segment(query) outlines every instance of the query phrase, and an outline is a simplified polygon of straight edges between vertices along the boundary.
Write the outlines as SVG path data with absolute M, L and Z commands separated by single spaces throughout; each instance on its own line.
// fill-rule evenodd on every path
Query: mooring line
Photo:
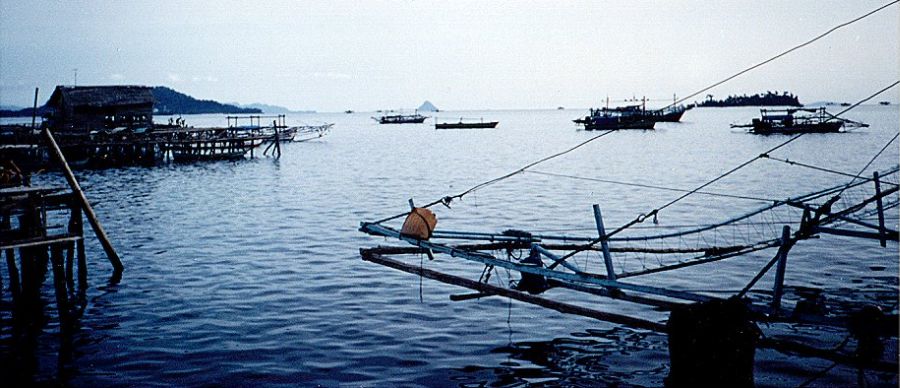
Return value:
M 566 174 L 562 174 L 539 171 L 527 171 L 528 173 L 566 178 L 580 180 L 592 181 L 606 183 L 662 190 L 680 192 L 687 192 L 691 190 L 678 188 L 621 181 L 586 177 Z M 757 197 L 738 195 L 720 193 L 704 191 L 699 191 L 695 194 L 733 198 L 765 202 L 777 202 L 782 200 L 780 199 L 776 199 Z
M 900 2 L 900 0 L 895 0 L 863 15 L 854 19 L 836 26 L 821 34 L 805 42 L 791 48 L 777 55 L 755 65 L 749 67 L 733 75 L 713 84 L 699 90 L 674 102 L 666 108 L 675 106 L 691 98 L 696 96 L 746 73 L 771 62 L 794 51 L 806 46 L 826 36 L 839 29 L 850 25 L 876 13 L 890 6 Z
M 809 168 L 815 170 L 848 177 L 855 178 L 860 178 L 859 174 L 855 175 L 853 174 L 835 170 L 791 160 L 786 158 L 784 159 L 774 157 L 770 155 L 766 155 L 765 158 L 771 160 L 785 163 L 794 166 Z M 889 185 L 897 186 L 897 184 L 890 182 L 882 182 Z
M 504 175 L 478 184 L 458 194 L 450 196 L 446 196 L 420 207 L 427 208 L 439 204 L 443 204 L 447 207 L 455 199 L 462 199 L 463 196 L 480 189 L 524 172 L 528 169 L 542 163 L 569 153 L 583 146 L 618 130 L 619 129 L 611 129 L 567 149 L 562 151 L 530 163 L 514 171 Z M 374 222 L 372 223 L 378 224 L 408 215 L 410 211 L 395 215 Z
M 860 178 L 863 173 L 893 142 L 900 136 L 900 131 L 894 135 L 874 157 L 870 159 L 868 163 L 861 169 L 841 191 L 836 194 L 838 197 L 858 179 Z M 899 81 L 893 85 L 897 85 L 900 81 Z

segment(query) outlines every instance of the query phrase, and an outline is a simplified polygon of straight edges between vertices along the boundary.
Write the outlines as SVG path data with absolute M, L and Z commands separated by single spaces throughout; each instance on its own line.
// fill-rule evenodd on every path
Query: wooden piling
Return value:
M 96 216 L 84 193 L 80 187 L 62 152 L 56 142 L 48 128 L 44 128 L 43 133 L 50 147 L 50 151 L 60 164 L 62 168 L 68 183 L 79 202 L 94 231 L 105 251 L 109 260 L 114 267 L 114 271 L 119 273 L 123 271 L 124 267 L 118 255 L 112 246 L 102 226 Z
M 60 322 L 64 327 L 69 321 L 69 300 L 66 285 L 66 278 L 64 268 L 63 247 L 59 244 L 55 244 L 50 247 L 51 251 L 50 257 L 52 264 L 53 280 L 58 311 Z
M 15 259 L 15 250 L 11 248 L 5 250 L 7 267 L 9 278 L 9 285 L 13 301 L 17 303 L 20 298 L 20 279 L 18 270 Z M 8 211 L 0 220 L 0 229 L 7 230 L 11 229 L 11 215 Z
M 598 204 L 594 204 L 593 209 L 596 225 L 599 235 L 605 265 L 607 273 L 607 278 L 614 281 L 616 280 L 616 274 L 614 270 L 607 238 L 606 237 L 605 229 L 600 208 Z
M 885 228 L 884 211 L 881 192 L 880 182 L 879 178 L 879 174 L 876 170 L 873 174 L 874 182 L 875 186 L 877 211 L 879 226 L 880 243 L 881 247 L 886 247 L 886 233 Z
M 790 234 L 790 226 L 784 225 L 781 239 L 782 243 L 778 253 L 779 257 L 777 263 L 773 292 L 773 298 L 771 306 L 771 311 L 775 314 L 780 311 L 781 301 L 783 295 L 784 279 L 788 252 L 791 247 Z
M 277 153 L 277 158 L 280 158 L 281 154 L 281 152 L 279 134 L 277 121 L 273 121 L 273 125 L 275 134 L 275 149 Z

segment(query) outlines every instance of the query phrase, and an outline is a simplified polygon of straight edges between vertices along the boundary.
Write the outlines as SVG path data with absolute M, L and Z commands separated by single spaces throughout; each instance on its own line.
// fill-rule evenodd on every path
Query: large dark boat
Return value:
M 662 109 L 645 111 L 656 121 L 659 122 L 680 122 L 681 118 L 686 110 L 689 110 L 683 105 L 673 105 Z
M 459 122 L 454 123 L 450 122 L 439 123 L 435 122 L 435 129 L 465 129 L 488 128 L 495 128 L 499 122 L 495 121 L 488 122 L 484 122 L 482 118 L 480 122 L 467 122 L 460 118 Z
M 760 110 L 761 118 L 754 118 L 750 124 L 738 125 L 732 125 L 732 128 L 750 128 L 749 132 L 757 134 L 787 134 L 810 133 L 832 133 L 839 132 L 845 125 L 856 127 L 869 127 L 867 124 L 839 118 L 827 112 L 824 107 L 818 108 L 765 109 Z
M 372 117 L 373 119 L 377 121 L 381 124 L 414 124 L 423 123 L 427 117 L 416 113 L 412 115 L 385 115 L 378 118 Z
M 591 109 L 588 116 L 574 120 L 575 123 L 584 125 L 585 130 L 629 129 L 653 129 L 656 122 L 642 107 L 638 105 L 624 107 Z

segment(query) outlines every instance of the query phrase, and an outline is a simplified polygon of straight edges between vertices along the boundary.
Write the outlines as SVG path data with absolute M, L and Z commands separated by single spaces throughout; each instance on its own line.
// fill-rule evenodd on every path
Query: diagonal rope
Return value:
M 455 199 L 460 199 L 464 196 L 470 193 L 524 172 L 528 169 L 537 165 L 571 152 L 598 139 L 617 131 L 617 129 L 612 129 L 593 137 L 576 145 L 559 152 L 530 163 L 516 170 L 504 175 L 478 184 L 458 194 L 450 196 L 446 196 L 440 199 L 427 204 L 421 207 L 427 208 L 439 204 L 443 204 L 449 207 L 449 203 Z M 373 223 L 378 224 L 408 215 L 411 212 L 405 212 L 400 214 L 382 219 Z
M 666 108 L 674 106 L 709 90 L 744 74 L 757 68 L 767 64 L 779 58 L 808 45 L 828 35 L 837 30 L 850 25 L 876 13 L 899 2 L 900 0 L 895 0 L 854 19 L 836 26 L 821 34 L 805 42 L 791 48 L 777 55 L 755 65 L 749 67 L 733 75 L 713 84 L 703 88 L 695 92 L 672 103 Z
M 785 158 L 784 159 L 771 156 L 772 155 L 768 155 L 764 158 L 771 160 L 785 163 L 793 166 L 797 166 L 811 169 L 852 178 L 861 178 L 858 174 L 856 175 L 849 173 L 844 172 L 804 163 L 792 160 Z M 883 182 L 883 183 L 896 186 L 897 184 L 890 182 Z
M 859 179 L 865 170 L 886 150 L 900 135 L 900 133 L 896 133 L 885 145 L 874 157 L 870 159 L 868 163 L 861 169 L 841 191 L 836 194 L 836 196 L 839 196 L 848 188 L 858 179 Z
M 581 180 L 614 184 L 637 187 L 679 192 L 687 192 L 691 190 L 669 187 L 637 183 L 595 178 L 564 174 L 553 173 L 540 171 L 526 171 L 529 173 L 550 176 Z M 776 199 L 757 197 L 738 195 L 704 191 L 698 191 L 697 194 L 748 200 L 766 202 L 777 202 L 781 199 Z M 849 174 L 847 176 L 853 176 Z

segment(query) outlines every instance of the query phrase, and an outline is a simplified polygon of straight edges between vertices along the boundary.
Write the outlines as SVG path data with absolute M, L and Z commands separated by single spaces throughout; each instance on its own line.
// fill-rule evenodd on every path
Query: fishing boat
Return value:
M 327 123 L 320 125 L 308 125 L 292 127 L 288 129 L 293 131 L 290 141 L 297 142 L 302 142 L 311 140 L 322 137 L 327 134 L 334 125 L 334 123 Z
M 646 111 L 655 121 L 660 122 L 680 122 L 681 118 L 686 110 L 689 110 L 683 105 L 673 105 L 662 109 Z
M 640 105 L 622 107 L 591 109 L 589 115 L 572 121 L 576 123 L 584 125 L 585 130 L 631 129 L 653 129 L 656 122 L 654 119 L 647 115 Z
M 378 118 L 372 117 L 373 119 L 377 121 L 381 124 L 416 124 L 423 123 L 427 117 L 416 113 L 412 115 L 384 115 Z
M 484 122 L 483 118 L 478 122 L 476 122 L 462 118 L 460 118 L 458 122 L 455 123 L 451 122 L 435 123 L 435 129 L 464 129 L 487 128 L 494 128 L 500 123 L 496 121 Z
M 749 132 L 757 134 L 786 134 L 809 133 L 832 133 L 839 132 L 844 126 L 859 127 L 867 127 L 867 124 L 837 117 L 827 112 L 823 106 L 818 108 L 763 109 L 760 110 L 761 118 L 754 118 L 750 124 L 732 125 L 731 128 L 749 128 Z

